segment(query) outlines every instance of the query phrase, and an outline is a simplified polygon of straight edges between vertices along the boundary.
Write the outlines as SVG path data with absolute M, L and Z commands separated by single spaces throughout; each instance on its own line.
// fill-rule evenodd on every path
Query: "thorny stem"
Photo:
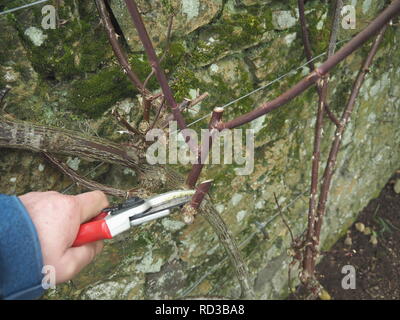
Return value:
M 323 176 L 323 181 L 321 187 L 317 211 L 317 220 L 315 226 L 316 245 L 318 245 L 319 241 L 322 223 L 326 208 L 326 204 L 333 174 L 341 141 L 347 125 L 355 105 L 356 99 L 358 96 L 366 75 L 367 74 L 381 42 L 382 42 L 387 25 L 385 25 L 376 38 L 367 57 L 364 62 L 356 79 L 348 102 L 342 114 L 340 122 L 342 124 L 336 130 L 334 140 L 332 144 L 325 169 Z
M 104 26 L 111 45 L 115 55 L 119 63 L 126 74 L 131 81 L 140 91 L 144 93 L 148 93 L 140 79 L 132 69 L 120 45 L 118 40 L 108 12 L 105 5 L 104 0 L 95 0 L 98 10 L 101 19 Z
M 166 41 L 167 43 L 164 49 L 164 52 L 161 58 L 160 59 L 160 63 L 164 60 L 169 50 L 170 45 L 170 41 L 172 30 L 174 15 L 171 15 L 169 21 L 168 25 Z M 155 70 L 154 71 L 153 67 L 150 73 L 147 77 L 144 82 L 144 87 L 147 87 L 147 85 L 149 81 L 154 74 Z
M 308 225 L 306 239 L 305 255 L 303 269 L 305 272 L 302 277 L 305 282 L 309 278 L 306 276 L 311 274 L 310 271 L 314 255 L 313 245 L 314 239 L 314 227 L 316 216 L 316 211 L 317 193 L 319 177 L 320 157 L 320 152 L 323 128 L 323 119 L 327 102 L 329 74 L 327 74 L 317 83 L 317 87 L 319 95 L 319 99 L 317 113 L 317 118 L 315 127 L 314 144 L 314 149 L 312 159 L 311 186 L 310 189 L 309 210 L 308 215 Z M 335 13 L 333 18 L 328 53 L 328 58 L 330 58 L 334 53 L 338 30 L 340 15 L 342 4 L 342 0 L 337 0 L 336 3 Z
M 306 238 L 306 248 L 305 253 L 306 259 L 303 261 L 308 262 L 312 258 L 313 254 L 312 250 L 310 246 L 313 241 L 314 231 L 314 226 L 316 214 L 317 191 L 318 185 L 319 168 L 320 160 L 320 152 L 322 135 L 323 125 L 323 121 L 324 109 L 327 93 L 328 86 L 326 85 L 327 81 L 326 81 L 325 76 L 321 81 L 321 94 L 319 98 L 317 114 L 317 118 L 315 127 L 314 142 L 314 147 L 312 159 L 312 170 L 311 179 L 310 196 L 309 203 L 308 222 L 308 226 Z M 306 269 L 306 264 L 303 268 Z
M 319 67 L 290 89 L 283 94 L 271 101 L 264 103 L 256 109 L 227 122 L 221 123 L 217 126 L 217 130 L 222 130 L 225 128 L 234 128 L 249 122 L 287 103 L 299 95 L 307 89 L 314 83 L 324 76 L 328 72 L 366 42 L 381 29 L 383 26 L 400 13 L 400 0 L 396 0 L 386 9 L 371 23 L 362 31 L 344 46 L 334 55 L 328 59 Z

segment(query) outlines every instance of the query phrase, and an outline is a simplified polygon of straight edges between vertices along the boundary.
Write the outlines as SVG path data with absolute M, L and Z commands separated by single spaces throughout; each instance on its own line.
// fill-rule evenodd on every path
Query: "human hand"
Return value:
M 37 230 L 42 252 L 44 265 L 49 265 L 54 266 L 56 273 L 56 283 L 61 283 L 71 279 L 93 260 L 96 255 L 103 249 L 103 241 L 98 241 L 86 244 L 79 247 L 71 247 L 77 235 L 80 225 L 85 222 L 98 215 L 100 211 L 109 205 L 108 201 L 104 193 L 100 191 L 96 191 L 84 193 L 74 196 L 64 195 L 54 191 L 47 192 L 31 192 L 21 196 L 19 198 L 27 210 Z

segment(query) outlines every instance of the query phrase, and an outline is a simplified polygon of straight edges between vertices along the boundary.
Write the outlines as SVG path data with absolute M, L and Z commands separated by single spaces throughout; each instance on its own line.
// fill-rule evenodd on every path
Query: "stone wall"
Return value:
M 178 101 L 207 91 L 211 96 L 198 109 L 184 115 L 189 123 L 208 113 L 215 107 L 223 105 L 288 73 L 286 77 L 226 109 L 223 119 L 231 119 L 282 93 L 308 73 L 308 67 L 298 68 L 305 63 L 295 1 L 211 0 L 141 0 L 139 5 L 159 53 L 163 53 L 169 13 L 173 10 L 176 15 L 169 53 L 163 63 Z M 117 127 L 109 114 L 110 108 L 118 103 L 132 123 L 139 122 L 136 93 L 117 64 L 101 26 L 93 2 L 64 1 L 59 14 L 63 24 L 55 30 L 42 30 L 40 8 L 24 10 L 0 19 L 0 89 L 7 85 L 13 87 L 7 98 L 6 110 L 20 119 L 72 129 L 118 140 Z M 251 274 L 257 298 L 263 299 L 280 298 L 287 294 L 288 249 L 290 245 L 290 238 L 274 204 L 273 193 L 277 195 L 296 236 L 305 229 L 317 95 L 312 88 L 285 106 L 246 125 L 256 130 L 256 148 L 255 171 L 249 176 L 237 176 L 234 165 L 208 166 L 202 177 L 215 179 L 212 194 L 219 211 L 238 242 Z M 239 287 L 225 253 L 207 222 L 200 216 L 190 227 L 183 224 L 179 215 L 175 214 L 165 219 L 142 226 L 107 243 L 104 252 L 71 283 L 60 286 L 47 294 L 46 298 L 91 299 L 154 299 L 201 295 L 238 296 Z M 380 190 L 395 169 L 399 168 L 400 66 L 398 27 L 390 27 L 370 73 L 367 77 L 343 142 L 328 204 L 327 214 L 322 235 L 324 247 L 328 248 L 354 220 L 357 214 Z M 36 154 L 2 149 L 0 155 L 0 192 L 19 194 L 33 190 L 65 190 L 71 183 Z M 330 106 L 338 115 L 344 107 L 353 81 L 367 49 L 362 49 L 350 57 L 331 73 Z M 122 0 L 112 0 L 111 5 L 125 38 L 132 66 L 143 78 L 148 74 L 149 68 Z M 308 1 L 306 7 L 315 55 L 325 52 L 329 37 L 330 14 L 328 1 Z M 383 1 L 347 0 L 344 4 L 354 4 L 357 10 L 356 30 L 340 30 L 339 40 L 345 40 L 363 29 L 384 7 Z M 134 172 L 116 167 L 103 165 L 92 174 L 97 180 L 120 187 L 131 187 L 137 183 Z M 69 165 L 83 174 L 96 165 L 69 157 Z M 326 122 L 322 149 L 325 156 L 329 148 L 334 127 Z M 207 126 L 204 120 L 193 127 L 197 129 Z M 149 86 L 156 91 L 157 85 L 153 80 Z M 82 191 L 74 186 L 69 193 Z

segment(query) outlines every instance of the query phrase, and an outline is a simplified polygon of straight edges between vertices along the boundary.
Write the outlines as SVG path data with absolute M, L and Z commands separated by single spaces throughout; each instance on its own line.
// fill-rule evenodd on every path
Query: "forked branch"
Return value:
M 376 38 L 367 57 L 364 61 L 357 77 L 354 83 L 350 97 L 340 119 L 340 126 L 336 128 L 334 139 L 330 151 L 323 176 L 322 183 L 320 190 L 318 204 L 316 211 L 315 219 L 312 224 L 309 224 L 308 234 L 311 234 L 311 238 L 309 238 L 305 248 L 306 254 L 304 255 L 303 266 L 302 280 L 306 285 L 311 279 L 311 283 L 314 283 L 315 277 L 314 278 L 316 260 L 318 257 L 318 248 L 320 240 L 320 236 L 323 220 L 326 210 L 326 204 L 336 164 L 337 157 L 344 132 L 345 132 L 346 126 L 350 119 L 351 114 L 354 108 L 357 96 L 358 96 L 366 75 L 372 63 L 373 59 L 376 54 L 380 44 L 382 41 L 386 27 L 385 25 Z

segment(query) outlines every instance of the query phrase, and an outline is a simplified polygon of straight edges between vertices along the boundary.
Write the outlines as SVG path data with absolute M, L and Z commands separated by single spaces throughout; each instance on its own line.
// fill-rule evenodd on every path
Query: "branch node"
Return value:
M 200 183 L 196 189 L 196 191 L 191 200 L 191 201 L 186 204 L 185 205 L 182 210 L 183 217 L 186 224 L 190 224 L 194 222 L 194 217 L 197 213 L 201 203 L 208 192 L 210 188 L 213 181 L 214 180 L 207 180 L 201 183 Z

